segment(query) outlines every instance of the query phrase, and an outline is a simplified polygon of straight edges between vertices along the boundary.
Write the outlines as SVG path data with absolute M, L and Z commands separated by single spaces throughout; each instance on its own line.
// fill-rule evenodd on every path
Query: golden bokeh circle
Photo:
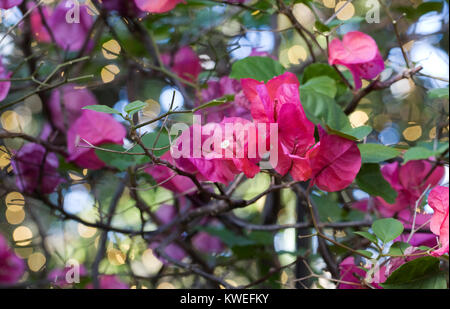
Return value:
M 13 232 L 13 238 L 17 245 L 20 246 L 26 246 L 30 244 L 33 236 L 31 229 L 25 226 L 18 226 Z
M 30 255 L 27 260 L 28 267 L 29 267 L 31 271 L 36 272 L 40 271 L 45 264 L 46 263 L 46 259 L 44 255 L 40 252 L 35 252 Z
M 355 13 L 355 8 L 353 4 L 347 1 L 341 1 L 337 3 L 335 7 L 335 11 L 337 19 L 345 21 L 353 17 Z

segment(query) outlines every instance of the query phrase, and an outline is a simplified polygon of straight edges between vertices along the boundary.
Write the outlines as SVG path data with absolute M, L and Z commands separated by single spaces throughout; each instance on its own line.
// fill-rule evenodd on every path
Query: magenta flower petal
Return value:
M 352 73 L 356 89 L 360 89 L 362 86 L 361 78 L 368 79 L 373 79 L 383 71 L 385 67 L 383 59 L 378 49 L 376 42 L 370 36 L 358 31 L 353 31 L 344 35 L 342 42 L 337 38 L 331 41 L 329 48 L 329 61 L 330 65 L 342 65 L 347 67 L 350 71 Z
M 16 185 L 22 192 L 32 193 L 37 190 L 44 194 L 52 193 L 63 180 L 59 175 L 57 171 L 59 164 L 58 158 L 55 153 L 50 153 L 41 145 L 33 143 L 28 143 L 21 148 L 14 157 L 15 158 L 11 161 L 16 178 Z
M 117 276 L 113 275 L 103 275 L 99 277 L 99 288 L 102 289 L 129 289 L 129 285 L 125 283 L 120 280 Z M 87 286 L 86 284 L 86 289 L 94 289 L 93 284 L 88 284 Z
M 33 35 L 35 39 L 39 42 L 48 43 L 52 40 L 51 36 L 44 25 L 42 21 L 40 13 L 37 9 L 33 9 L 35 5 L 29 2 L 27 7 L 34 10 L 30 13 L 31 26 Z M 47 6 L 41 6 L 42 13 L 48 22 L 52 13 L 52 9 Z
M 126 130 L 123 125 L 116 121 L 111 115 L 89 110 L 84 110 L 82 114 L 73 124 L 70 128 L 67 134 L 69 161 L 73 161 L 81 167 L 91 169 L 99 169 L 106 165 L 99 160 L 95 153 L 94 149 L 77 147 L 77 145 L 90 146 L 84 140 L 95 146 L 100 146 L 103 144 L 117 144 L 121 145 L 126 135 Z
M 355 142 L 346 139 L 338 136 L 329 134 L 319 125 L 320 144 L 309 155 L 315 184 L 321 189 L 328 192 L 332 192 L 341 190 L 347 187 L 353 182 L 361 167 L 361 155 Z
M 11 82 L 9 81 L 1 81 L 0 84 L 0 102 L 2 101 L 7 97 L 11 86 Z M 8 72 L 2 63 L 2 59 L 0 56 L 0 79 L 4 79 L 5 80 L 10 79 L 11 75 L 12 77 L 12 72 Z
M 428 198 L 428 202 L 430 206 L 434 211 L 431 221 L 430 226 L 431 231 L 435 234 L 439 236 L 439 240 L 441 245 L 441 248 L 431 253 L 435 256 L 439 256 L 449 252 L 449 190 L 447 187 L 439 186 L 433 189 L 430 193 Z
M 149 12 L 152 13 L 164 13 L 169 11 L 175 8 L 176 5 L 181 2 L 185 2 L 185 0 L 134 0 L 137 6 L 143 11 Z
M 206 232 L 201 231 L 196 234 L 192 239 L 192 244 L 193 242 L 194 247 L 203 252 L 208 253 L 218 253 L 222 252 L 225 248 L 225 246 L 222 241 L 218 237 L 214 236 L 211 235 Z
M 184 176 L 176 175 L 174 171 L 165 166 L 157 165 L 152 165 L 144 170 L 153 177 L 157 183 L 161 183 L 161 187 L 165 188 L 172 191 L 176 193 L 183 193 L 191 191 L 195 186 L 195 185 L 189 177 Z M 161 159 L 175 165 L 175 162 L 172 157 L 169 151 L 162 156 Z
M 0 285 L 4 285 L 13 284 L 20 280 L 25 271 L 25 265 L 24 261 L 17 256 L 8 245 L 6 240 L 0 233 Z
M 82 48 L 88 38 L 93 21 L 93 17 L 88 12 L 88 7 L 85 5 L 80 5 L 79 12 L 79 21 L 68 22 L 66 18 L 70 10 L 73 10 L 73 1 L 64 0 L 58 4 L 58 5 L 53 11 L 48 21 L 49 27 L 51 28 L 57 44 L 64 50 L 73 51 L 77 51 Z
M 170 67 L 172 71 L 182 78 L 188 81 L 196 83 L 198 77 L 202 70 L 199 57 L 190 46 L 183 46 L 177 51 L 173 57 L 168 54 L 163 54 L 161 57 L 163 62 L 166 66 Z
M 75 84 L 68 84 L 60 88 L 52 91 L 49 103 L 49 108 L 51 113 L 52 121 L 56 128 L 64 132 L 80 117 L 83 111 L 82 108 L 89 105 L 94 105 L 98 104 L 94 95 L 86 88 L 79 89 Z
M 4 9 L 8 9 L 21 4 L 24 1 L 22 0 L 0 0 L 0 8 Z

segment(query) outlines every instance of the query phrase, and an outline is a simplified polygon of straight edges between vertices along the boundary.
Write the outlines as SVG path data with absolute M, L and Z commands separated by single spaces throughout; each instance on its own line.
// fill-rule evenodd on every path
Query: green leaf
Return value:
M 90 105 L 82 108 L 82 109 L 87 110 L 91 110 L 104 113 L 113 114 L 120 114 L 120 112 L 108 106 L 104 105 Z
M 320 196 L 316 195 L 312 195 L 311 198 L 313 202 L 317 207 L 319 215 L 320 221 L 325 222 L 337 222 L 342 220 L 343 214 L 343 209 L 339 205 L 337 201 L 333 198 L 331 193 L 325 194 Z
M 330 132 L 341 136 L 348 139 L 355 140 L 361 140 L 363 139 L 370 134 L 373 130 L 373 128 L 369 126 L 361 126 L 356 128 L 348 127 L 344 128 L 339 131 L 334 131 Z
M 428 256 L 424 257 L 418 258 L 404 264 L 394 271 L 381 286 L 386 289 L 447 289 L 447 285 L 445 273 L 441 272 L 439 268 L 440 262 L 438 258 Z
M 169 151 L 170 143 L 170 139 L 166 130 L 164 128 L 159 135 L 159 131 L 150 133 L 147 134 L 142 137 L 142 142 L 147 149 L 154 149 L 153 153 L 156 157 L 160 157 L 161 156 L 168 151 Z
M 144 155 L 132 155 L 129 153 L 143 153 L 143 150 L 139 146 L 134 148 L 127 151 L 124 147 L 114 144 L 107 144 L 101 146 L 101 148 L 111 150 L 117 152 L 111 152 L 103 150 L 97 149 L 96 148 L 95 152 L 99 159 L 109 166 L 115 167 L 121 171 L 125 171 L 129 167 L 149 162 L 149 158 Z M 123 153 L 115 153 L 118 152 L 126 152 L 129 154 Z
M 361 153 L 363 163 L 379 163 L 396 157 L 400 155 L 400 151 L 391 147 L 383 146 L 385 145 L 377 144 L 370 143 L 368 144 L 359 144 L 358 147 Z
M 327 76 L 318 76 L 320 77 L 316 77 L 312 78 L 300 87 L 303 92 L 305 89 L 309 89 L 328 96 L 332 98 L 336 97 L 337 89 L 335 80 Z
M 427 159 L 427 158 L 435 156 L 437 154 L 435 151 L 422 147 L 411 147 L 404 155 L 404 163 L 407 163 L 408 161 L 415 160 Z
M 320 21 L 316 21 L 315 23 L 315 27 L 319 32 L 324 33 L 329 32 L 331 31 L 330 27 L 329 27 L 321 22 Z
M 146 106 L 147 106 L 147 103 L 142 101 L 138 101 L 140 100 L 130 103 L 124 107 L 124 111 L 129 115 L 131 116 Z
M 332 129 L 339 131 L 346 128 L 351 128 L 348 118 L 342 110 L 331 97 L 322 93 L 318 92 L 313 89 L 300 87 L 300 93 L 302 105 L 309 120 L 317 124 L 327 125 Z
M 378 196 L 384 199 L 387 203 L 393 204 L 395 201 L 398 193 L 394 190 L 391 186 L 383 177 L 380 170 L 380 166 L 377 164 L 371 163 L 363 164 L 356 178 L 356 182 L 360 189 L 366 192 L 372 196 Z
M 239 80 L 245 78 L 251 78 L 260 81 L 266 82 L 276 76 L 283 74 L 286 70 L 279 62 L 269 57 L 265 57 L 251 56 L 238 61 L 233 64 L 231 73 L 230 78 Z
M 302 84 L 304 84 L 309 80 L 315 77 L 324 76 L 325 76 L 329 77 L 333 79 L 337 82 L 341 81 L 341 79 L 339 75 L 335 70 L 334 68 L 327 64 L 323 63 L 313 63 L 305 68 L 302 79 Z
M 105 145 L 102 145 L 101 148 L 111 150 L 116 152 L 111 152 L 98 149 L 95 151 L 100 160 L 109 166 L 115 167 L 121 171 L 125 171 L 128 167 L 145 164 L 150 162 L 150 158 L 144 154 L 144 150 L 140 145 L 136 145 L 128 150 L 119 145 L 113 144 L 109 144 Z M 147 134 L 142 137 L 142 141 L 146 148 L 150 149 L 154 148 L 153 154 L 157 157 L 159 157 L 169 150 L 170 142 L 169 138 L 165 130 L 162 130 L 155 145 L 155 141 L 158 136 L 158 132 L 154 132 Z M 141 155 L 132 155 L 136 153 Z
M 445 87 L 447 88 L 439 88 L 428 91 L 428 97 L 431 99 L 449 99 L 449 87 Z
M 356 250 L 357 252 L 363 255 L 370 257 L 372 257 L 373 253 L 373 252 L 366 250 Z
M 410 247 L 411 245 L 407 243 L 399 241 L 400 242 L 396 242 L 390 247 L 389 252 L 390 255 L 396 255 L 394 256 L 400 255 L 404 255 L 406 249 Z
M 400 236 L 404 229 L 403 224 L 399 221 L 395 219 L 391 218 L 386 218 L 384 219 L 380 219 L 375 221 L 372 225 L 372 229 L 374 233 L 379 239 L 385 243 L 389 242 Z
M 353 233 L 355 234 L 365 238 L 374 243 L 377 243 L 377 239 L 375 235 L 365 231 L 358 231 Z
M 234 95 L 226 95 L 222 97 L 203 104 L 192 110 L 195 112 L 196 112 L 200 110 L 216 106 L 219 106 L 224 104 L 230 102 L 234 101 Z
M 416 20 L 426 13 L 434 11 L 440 12 L 442 10 L 443 4 L 440 2 L 429 1 L 431 2 L 425 2 L 421 4 L 416 8 L 412 6 L 403 6 L 396 8 L 399 11 L 406 14 L 406 17 L 411 20 Z
M 320 124 L 328 129 L 329 133 L 338 135 L 351 140 L 359 140 L 370 134 L 372 128 L 368 126 L 364 126 L 356 128 L 352 128 L 349 120 L 339 105 L 337 105 L 333 98 L 323 93 L 323 89 L 318 91 L 317 88 L 304 85 L 300 87 L 300 93 L 302 105 L 309 120 L 316 124 Z M 332 79 L 322 76 L 317 78 L 318 79 L 323 81 L 325 77 L 328 81 Z M 309 81 L 316 80 L 315 77 Z

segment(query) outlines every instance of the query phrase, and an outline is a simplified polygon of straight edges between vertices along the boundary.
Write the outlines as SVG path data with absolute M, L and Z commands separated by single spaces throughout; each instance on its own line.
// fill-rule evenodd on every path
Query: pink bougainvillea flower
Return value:
M 269 57 L 275 60 L 277 60 L 277 57 L 268 53 L 268 52 L 263 51 L 259 51 L 255 49 L 252 49 L 251 53 L 250 53 L 249 57 L 257 56 L 258 57 Z M 245 1 L 241 1 L 242 4 Z
M 103 275 L 99 277 L 99 288 L 102 289 L 129 289 L 129 285 L 121 281 L 117 276 L 113 275 Z M 87 286 L 86 284 L 86 289 L 92 289 L 94 288 L 93 284 L 88 284 Z
M 9 247 L 5 238 L 0 234 L 0 285 L 7 285 L 14 284 L 20 280 L 25 271 L 25 265 L 24 261 L 17 256 Z
M 69 276 L 70 280 L 79 279 L 74 277 L 75 272 L 74 274 L 75 269 L 72 267 L 65 267 L 63 268 L 58 268 L 54 269 L 49 273 L 47 277 L 53 285 L 55 285 L 59 287 L 68 287 L 77 282 L 68 281 L 67 278 Z M 80 265 L 78 270 L 77 270 L 79 277 L 83 277 L 87 275 L 86 267 L 85 269 L 84 265 Z
M 205 129 L 206 128 L 212 132 L 218 127 L 221 129 L 220 125 L 216 123 L 211 123 L 203 127 L 200 125 L 195 124 L 187 130 L 183 132 L 177 141 L 177 145 L 176 146 L 179 150 L 188 147 L 189 153 L 179 158 L 175 159 L 176 164 L 185 171 L 191 173 L 197 173 L 197 178 L 201 181 L 209 181 L 218 182 L 226 184 L 233 180 L 235 176 L 238 172 L 231 160 L 226 160 L 215 158 L 205 158 L 201 152 L 199 157 L 193 153 L 195 153 L 193 141 L 190 137 L 196 135 L 201 136 L 201 144 L 202 146 L 206 139 L 211 137 L 212 134 L 207 135 Z M 189 146 L 185 145 L 190 142 Z
M 315 142 L 314 133 L 314 124 L 308 120 L 301 104 L 299 94 L 299 83 L 297 78 L 293 73 L 287 72 L 268 81 L 267 84 L 251 79 L 242 79 L 241 81 L 244 92 L 251 104 L 251 113 L 255 122 L 268 124 L 277 122 L 279 130 L 278 161 L 274 169 L 283 176 L 292 169 L 292 175 L 295 180 L 307 180 L 311 174 L 308 162 L 305 158 L 307 152 Z
M 394 242 L 398 242 L 398 241 L 406 243 L 407 242 L 412 246 L 415 247 L 426 246 L 432 248 L 436 246 L 437 245 L 437 241 L 435 235 L 430 233 L 414 233 L 414 234 L 408 242 L 408 239 L 410 235 L 409 233 L 406 233 L 399 236 L 399 237 L 394 240 Z M 416 225 L 420 226 L 420 223 Z
M 431 221 L 430 226 L 431 231 L 436 235 L 438 235 L 441 247 L 431 253 L 434 256 L 440 256 L 444 254 L 449 252 L 449 188 L 441 186 L 437 186 L 430 193 L 428 199 L 428 203 L 434 211 Z
M 63 180 L 59 175 L 57 171 L 59 164 L 58 158 L 55 153 L 48 152 L 42 145 L 33 143 L 28 143 L 21 148 L 16 154 L 11 162 L 16 176 L 16 186 L 23 192 L 32 193 L 36 190 L 44 194 L 52 193 Z
M 386 266 L 385 275 L 388 277 L 397 269 L 404 264 L 418 258 L 426 256 L 426 252 L 416 247 L 412 246 L 407 248 L 406 248 L 404 252 L 402 257 L 391 258 L 388 265 Z M 419 254 L 422 253 L 424 254 Z
M 206 232 L 201 231 L 196 234 L 192 239 L 192 244 L 193 242 L 194 247 L 203 252 L 208 253 L 218 253 L 222 252 L 225 248 L 225 246 L 223 242 L 218 237 L 214 236 L 211 235 Z
M 199 250 L 206 253 L 217 253 L 222 252 L 225 248 L 225 246 L 219 238 L 211 235 L 205 232 L 198 232 L 192 239 L 193 245 Z M 155 213 L 155 214 L 159 221 L 158 224 L 167 224 L 174 220 L 178 214 L 176 207 L 169 205 L 161 205 Z M 170 243 L 164 250 L 165 253 L 172 258 L 180 261 L 187 256 L 186 252 L 179 246 L 174 243 Z M 151 243 L 150 246 L 153 249 L 157 248 L 160 244 L 159 239 L 158 241 Z M 159 259 L 165 264 L 169 263 L 164 258 L 160 257 Z M 207 224 L 210 220 L 207 219 L 200 223 L 203 224 Z
M 367 79 L 373 79 L 381 73 L 385 68 L 383 59 L 380 53 L 377 45 L 373 38 L 359 31 L 353 31 L 344 35 L 342 41 L 336 38 L 332 40 L 329 46 L 329 61 L 330 65 L 343 65 L 349 69 L 353 76 L 356 90 L 362 87 L 362 78 Z
M 134 0 L 137 6 L 143 11 L 153 13 L 164 13 L 169 11 L 175 8 L 177 4 L 181 2 L 185 3 L 185 0 Z
M 171 68 L 171 70 L 175 73 L 180 77 L 188 81 L 192 82 L 196 82 L 198 77 L 202 70 L 199 57 L 197 55 L 190 46 L 184 46 L 179 49 L 173 56 L 169 54 L 165 54 L 161 55 L 162 60 L 165 65 Z
M 79 5 L 79 15 L 78 13 L 78 9 L 74 9 L 74 2 L 69 0 L 65 0 L 60 2 L 51 14 L 50 18 L 48 20 L 48 24 L 53 33 L 57 45 L 63 49 L 69 51 L 77 51 L 82 48 L 88 38 L 93 21 L 93 17 L 88 12 L 89 8 L 85 5 Z M 73 19 L 68 21 L 67 17 L 68 16 Z
M 323 190 L 329 192 L 339 191 L 349 186 L 353 181 L 360 170 L 362 161 L 360 152 L 355 142 L 346 139 L 336 135 L 329 134 L 319 125 L 319 130 L 320 142 L 308 153 L 313 175 L 313 183 Z
M 205 122 L 221 122 L 225 116 L 232 117 L 250 118 L 250 104 L 243 93 L 241 85 L 238 80 L 230 79 L 227 75 L 217 80 L 209 80 L 206 89 L 202 90 L 201 95 L 201 103 L 205 103 L 224 96 L 227 95 L 235 95 L 235 101 L 218 106 L 205 109 L 197 112 L 204 115 Z
M 105 163 L 100 160 L 95 153 L 95 150 L 91 148 L 78 147 L 78 145 L 87 146 L 90 144 L 96 146 L 100 146 L 103 144 L 115 144 L 122 145 L 126 134 L 126 130 L 123 125 L 116 121 L 111 115 L 89 110 L 83 110 L 82 114 L 73 124 L 68 131 L 67 136 L 68 150 L 69 156 L 68 160 L 74 162 L 81 167 L 94 170 L 99 169 L 105 166 Z M 89 143 L 88 145 L 85 141 Z
M 202 126 L 198 124 L 193 125 L 182 133 L 171 150 L 172 154 L 177 153 L 175 160 L 177 166 L 187 172 L 196 174 L 199 181 L 212 181 L 227 184 L 234 179 L 235 175 L 244 172 L 248 178 L 252 178 L 259 172 L 259 168 L 256 164 L 259 158 L 248 159 L 247 155 L 248 143 L 251 140 L 246 133 L 242 136 L 237 132 L 231 131 L 234 136 L 225 136 L 226 124 L 228 123 L 232 125 L 237 123 L 253 125 L 250 121 L 240 118 L 225 118 L 223 122 L 219 123 L 212 123 Z M 220 145 L 217 145 L 216 139 Z M 216 144 L 219 148 L 214 147 Z
M 81 116 L 83 107 L 90 105 L 94 105 L 98 104 L 94 95 L 86 88 L 79 88 L 73 84 L 67 84 L 60 88 L 52 91 L 49 102 L 49 108 L 51 115 L 53 124 L 61 131 L 65 131 Z
M 38 9 L 34 9 L 35 5 L 29 2 L 27 8 L 32 10 L 30 15 L 31 25 L 32 32 L 35 39 L 39 42 L 48 43 L 52 41 L 51 36 L 44 25 L 42 20 L 41 15 Z M 41 6 L 41 10 L 44 16 L 47 21 L 49 20 L 52 12 L 51 8 L 47 6 Z
M 3 9 L 8 9 L 21 4 L 24 1 L 22 0 L 0 0 L 0 8 Z
M 174 192 L 183 194 L 187 192 L 194 192 L 195 185 L 189 177 L 178 175 L 168 167 L 160 165 L 152 165 L 144 170 L 153 177 L 158 184 L 161 184 L 161 187 L 165 188 Z M 172 157 L 170 151 L 161 156 L 161 159 L 175 165 L 175 162 Z
M 355 261 L 353 257 L 347 257 L 341 262 L 339 266 L 340 274 L 340 281 L 343 281 L 339 284 L 338 289 L 366 289 L 370 287 L 364 285 L 363 282 L 366 278 L 368 270 L 360 266 L 355 265 Z M 379 283 L 383 283 L 386 279 L 384 267 L 380 267 L 380 269 L 373 274 L 373 282 L 369 284 L 374 288 L 381 289 Z
M 444 175 L 445 171 L 444 167 L 439 166 L 432 171 L 434 165 L 426 160 L 413 160 L 415 161 L 410 161 L 403 165 L 397 162 L 387 164 L 382 167 L 381 172 L 386 181 L 397 191 L 398 195 L 394 204 L 389 204 L 381 198 L 376 198 L 377 207 L 384 217 L 389 217 L 406 209 L 407 211 L 402 213 L 403 218 L 407 218 L 407 212 L 410 212 L 420 197 L 427 187 L 433 187 L 438 184 Z
M 8 95 L 11 86 L 11 82 L 9 81 L 0 81 L 0 102 L 4 100 Z M 8 80 L 12 76 L 12 72 L 8 72 L 2 63 L 2 59 L 0 56 L 0 79 L 4 80 Z
M 174 220 L 178 214 L 176 207 L 169 205 L 161 205 L 155 213 L 156 219 L 157 217 L 158 222 L 155 222 L 159 225 L 163 224 L 167 224 Z M 175 260 L 180 261 L 184 259 L 187 255 L 184 249 L 175 243 L 172 242 L 165 246 L 162 251 L 171 258 Z M 161 244 L 161 238 L 158 237 L 155 241 L 152 241 L 149 245 L 150 248 L 154 250 L 158 248 Z M 155 251 L 155 255 L 162 263 L 166 264 L 170 264 L 170 261 L 169 261 Z M 182 204 L 184 208 L 185 204 Z

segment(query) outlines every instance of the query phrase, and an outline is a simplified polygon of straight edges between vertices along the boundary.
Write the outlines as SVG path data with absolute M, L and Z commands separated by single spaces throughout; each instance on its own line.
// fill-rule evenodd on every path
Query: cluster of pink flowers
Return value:
M 76 163 L 80 167 L 96 170 L 104 167 L 105 163 L 98 158 L 91 146 L 100 146 L 107 143 L 122 145 L 126 134 L 126 128 L 110 115 L 90 110 L 82 110 L 83 106 L 98 104 L 95 96 L 88 90 L 72 84 L 68 84 L 52 92 L 48 105 L 51 116 L 51 122 L 54 127 L 62 132 L 67 132 L 67 161 Z M 48 151 L 41 145 L 34 143 L 27 143 L 15 155 L 12 164 L 16 177 L 16 184 L 22 192 L 32 193 L 36 190 L 45 194 L 52 193 L 64 180 L 58 175 L 59 160 L 56 154 Z M 46 125 L 40 138 L 45 141 L 51 133 L 51 127 Z
M 445 200 L 445 191 L 448 199 L 448 188 L 441 187 L 435 187 L 438 184 L 445 174 L 445 169 L 441 166 L 434 167 L 428 160 L 417 160 L 410 161 L 403 165 L 397 162 L 387 164 L 382 167 L 381 171 L 384 178 L 398 193 L 396 200 L 392 205 L 388 203 L 380 197 L 373 199 L 372 208 L 368 198 L 354 204 L 354 207 L 362 211 L 368 211 L 375 210 L 383 217 L 395 217 L 403 223 L 406 228 L 411 228 L 415 217 L 415 226 L 423 226 L 426 228 L 430 228 L 433 233 L 440 236 L 440 225 L 432 227 L 434 220 L 445 223 L 445 208 L 442 203 L 437 198 Z M 426 190 L 435 186 L 429 197 L 429 203 L 435 212 L 434 218 L 440 213 L 439 219 L 431 219 L 431 225 L 429 224 L 431 215 L 423 212 L 414 214 L 416 210 L 416 205 L 420 205 L 421 201 L 421 197 Z M 445 236 L 442 244 L 445 248 Z M 448 234 L 448 224 L 447 226 L 447 236 Z M 443 228 L 445 231 L 445 224 Z M 448 246 L 446 250 L 448 253 Z
M 209 102 L 227 95 L 235 95 L 234 101 L 220 106 L 208 108 L 207 110 L 197 112 L 204 115 L 204 119 L 208 122 L 221 122 L 225 116 L 232 117 L 241 117 L 246 119 L 250 119 L 250 104 L 243 92 L 241 84 L 239 81 L 232 79 L 227 76 L 224 76 L 219 79 L 215 80 L 214 79 L 207 82 L 207 88 L 203 89 L 201 93 L 201 102 L 204 103 Z

